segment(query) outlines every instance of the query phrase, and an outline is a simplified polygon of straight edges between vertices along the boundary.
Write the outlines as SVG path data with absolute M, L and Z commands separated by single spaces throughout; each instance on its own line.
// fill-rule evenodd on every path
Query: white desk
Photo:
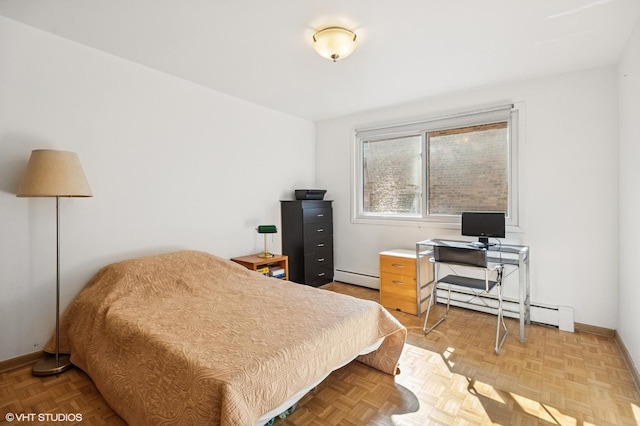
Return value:
M 503 244 L 488 247 L 488 257 L 491 262 L 500 263 L 507 265 L 511 265 L 518 269 L 519 295 L 518 299 L 502 297 L 504 301 L 517 303 L 519 307 L 520 337 L 520 342 L 524 344 L 525 338 L 525 323 L 530 325 L 530 267 L 529 263 L 530 255 L 530 250 L 528 246 Z M 436 239 L 420 241 L 416 243 L 416 260 L 421 257 L 432 256 L 433 246 L 440 245 L 458 247 L 473 247 L 471 241 L 463 241 Z M 421 262 L 416 261 L 416 273 L 417 281 L 420 282 L 420 268 Z M 436 303 L 430 300 L 429 303 Z

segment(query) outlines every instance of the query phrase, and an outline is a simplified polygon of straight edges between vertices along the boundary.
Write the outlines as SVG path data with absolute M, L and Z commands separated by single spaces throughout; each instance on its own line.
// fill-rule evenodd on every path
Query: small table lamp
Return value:
M 35 364 L 32 369 L 33 375 L 40 376 L 54 375 L 62 372 L 72 367 L 68 355 L 59 355 L 59 333 L 60 277 L 59 197 L 93 197 L 92 193 L 85 176 L 77 154 L 72 152 L 51 150 L 34 150 L 31 154 L 24 177 L 16 195 L 20 197 L 56 197 L 56 240 L 57 244 L 56 261 L 56 349 L 54 358 L 46 358 Z
M 277 233 L 277 227 L 274 225 L 259 225 L 256 229 L 259 234 L 264 234 L 264 251 L 257 255 L 262 258 L 267 258 L 274 257 L 274 255 L 267 251 L 267 235 L 265 234 L 270 234 Z

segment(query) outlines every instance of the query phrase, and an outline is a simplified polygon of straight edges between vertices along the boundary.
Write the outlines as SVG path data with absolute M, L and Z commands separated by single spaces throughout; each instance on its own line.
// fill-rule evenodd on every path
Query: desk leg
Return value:
M 420 264 L 421 266 L 420 249 L 420 244 L 416 244 L 416 296 L 417 294 L 416 301 L 417 302 L 416 311 L 419 318 L 421 315 L 421 271 Z
M 520 342 L 525 343 L 525 323 L 530 325 L 530 292 L 529 255 L 528 250 L 519 252 L 518 268 L 519 278 L 519 310 L 520 332 Z
M 526 323 L 529 324 L 531 323 L 530 314 L 531 316 L 530 305 L 530 252 L 528 248 L 525 262 L 526 268 Z

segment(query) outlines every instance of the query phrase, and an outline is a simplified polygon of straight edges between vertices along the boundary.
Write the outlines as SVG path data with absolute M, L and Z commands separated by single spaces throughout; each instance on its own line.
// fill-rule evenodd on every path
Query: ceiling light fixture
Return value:
M 313 37 L 314 47 L 320 55 L 335 62 L 348 56 L 356 49 L 356 34 L 351 31 L 341 27 L 328 27 L 316 33 Z

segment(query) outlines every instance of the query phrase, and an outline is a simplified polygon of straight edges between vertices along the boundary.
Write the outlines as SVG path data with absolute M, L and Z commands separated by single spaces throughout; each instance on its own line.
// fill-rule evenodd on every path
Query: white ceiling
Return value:
M 51 33 L 263 106 L 314 121 L 461 89 L 616 64 L 640 14 L 640 0 L 250 0 L 0 0 L 0 14 Z M 312 46 L 312 36 L 317 30 L 334 25 L 344 26 L 357 33 L 359 47 L 350 57 L 335 64 L 318 56 Z

